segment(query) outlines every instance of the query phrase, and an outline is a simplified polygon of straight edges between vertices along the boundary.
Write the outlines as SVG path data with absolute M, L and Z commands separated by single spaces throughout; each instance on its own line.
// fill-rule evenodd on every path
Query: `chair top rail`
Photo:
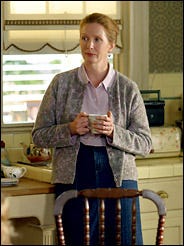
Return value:
M 86 189 L 78 191 L 76 190 L 71 190 L 63 192 L 60 196 L 58 196 L 57 200 L 60 200 L 55 204 L 54 211 L 54 215 L 57 215 L 61 213 L 66 202 L 71 199 L 73 198 L 77 198 L 79 196 L 89 198 L 96 198 L 103 199 L 110 198 L 119 199 L 124 197 L 128 198 L 130 197 L 131 198 L 141 196 L 145 198 L 149 199 L 153 201 L 157 207 L 159 215 L 166 215 L 166 208 L 163 199 L 155 192 L 151 190 L 146 189 L 140 190 L 142 191 L 132 189 L 114 188 L 97 188 L 95 189 Z
M 132 189 L 114 188 L 98 188 L 94 189 L 88 189 L 80 190 L 78 193 L 78 195 L 83 196 L 90 198 L 99 198 L 103 199 L 108 198 L 114 198 L 116 199 L 126 197 L 136 197 L 141 195 L 142 194 L 141 191 L 136 190 Z

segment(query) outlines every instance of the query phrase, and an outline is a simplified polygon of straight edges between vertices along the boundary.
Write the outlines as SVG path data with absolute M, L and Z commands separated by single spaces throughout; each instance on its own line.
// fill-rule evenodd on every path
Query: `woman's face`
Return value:
M 105 30 L 103 26 L 97 23 L 88 23 L 90 24 L 85 24 L 82 28 L 80 32 L 80 42 L 81 52 L 85 63 L 92 63 L 107 62 L 108 53 L 111 52 L 114 47 L 114 44 L 110 43 L 108 40 Z

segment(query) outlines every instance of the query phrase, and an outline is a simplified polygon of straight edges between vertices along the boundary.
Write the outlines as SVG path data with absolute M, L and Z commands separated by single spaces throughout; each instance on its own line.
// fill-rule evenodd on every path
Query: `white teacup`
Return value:
M 9 166 L 5 166 L 1 164 L 1 167 L 3 171 L 5 177 L 8 178 L 18 178 L 18 179 L 22 177 L 23 177 L 27 170 L 25 167 Z
M 89 114 L 88 117 L 89 121 L 89 125 L 91 133 L 94 134 L 98 134 L 98 133 L 92 126 L 92 125 L 94 121 L 96 121 L 100 120 L 95 117 L 107 117 L 107 115 L 103 114 L 105 115 L 99 114 Z

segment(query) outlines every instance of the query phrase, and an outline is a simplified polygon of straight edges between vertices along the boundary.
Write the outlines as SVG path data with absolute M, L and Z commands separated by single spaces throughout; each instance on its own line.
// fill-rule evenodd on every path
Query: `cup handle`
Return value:
M 24 176 L 25 172 L 26 174 L 27 169 L 25 167 L 21 167 L 22 172 L 21 177 Z

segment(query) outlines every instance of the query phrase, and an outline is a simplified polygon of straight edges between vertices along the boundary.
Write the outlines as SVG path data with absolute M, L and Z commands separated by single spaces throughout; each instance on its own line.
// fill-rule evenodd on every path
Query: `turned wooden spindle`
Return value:
M 116 208 L 116 245 L 121 245 L 121 200 L 119 199 L 117 199 Z
M 164 236 L 164 231 L 165 217 L 164 215 L 160 215 L 159 218 L 157 230 L 156 243 L 156 245 L 163 245 L 163 241 L 164 237 L 163 234 Z
M 84 219 L 84 243 L 86 245 L 90 245 L 90 222 L 89 207 L 89 203 L 88 198 L 85 198 L 84 200 L 85 204 Z
M 100 199 L 100 211 L 99 226 L 99 237 L 100 245 L 104 245 L 105 243 L 105 204 L 104 199 Z
M 136 241 L 136 201 L 135 196 L 132 201 L 132 245 L 135 245 Z
M 57 232 L 58 236 L 58 244 L 61 245 L 65 245 L 65 240 L 63 226 L 62 220 L 62 216 L 60 213 L 56 218 L 56 223 L 58 230 L 58 234 Z

